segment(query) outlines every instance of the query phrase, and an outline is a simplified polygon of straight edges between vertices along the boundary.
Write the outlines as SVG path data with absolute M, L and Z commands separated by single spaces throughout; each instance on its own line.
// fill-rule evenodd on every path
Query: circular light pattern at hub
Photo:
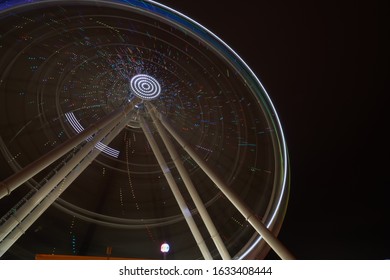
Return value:
M 168 120 L 178 134 L 212 167 L 264 222 L 272 230 L 277 233 L 284 217 L 288 184 L 288 163 L 285 143 L 279 120 L 267 93 L 251 70 L 230 48 L 209 31 L 185 16 L 152 1 L 127 0 L 123 1 L 26 1 L 0 3 L 0 168 L 2 180 L 82 131 L 136 99 L 142 99 L 129 114 L 131 120 L 128 125 L 108 146 L 99 147 L 103 151 L 26 234 L 7 253 L 8 258 L 15 258 L 22 251 L 20 258 L 34 258 L 34 253 L 101 255 L 101 244 L 109 244 L 117 256 L 153 259 L 159 258 L 159 246 L 167 239 L 172 247 L 169 257 L 179 259 L 195 259 L 201 256 L 154 154 L 139 124 L 141 116 L 148 125 L 189 208 L 197 223 L 201 221 L 183 181 L 163 143 L 144 105 L 147 101 Z M 233 258 L 250 258 L 264 252 L 265 245 L 245 219 L 220 192 L 189 155 L 174 141 L 175 147 L 215 225 Z M 0 200 L 1 214 L 8 218 L 22 203 L 57 171 L 62 162 L 74 155 L 70 154 L 55 163 L 4 200 Z M 199 227 L 207 245 L 213 243 L 203 226 Z M 219 258 L 218 251 L 210 245 L 212 257 Z
M 158 97 L 161 93 L 161 87 L 157 80 L 150 76 L 142 74 L 139 74 L 130 79 L 130 83 L 131 93 L 144 100 L 152 100 Z

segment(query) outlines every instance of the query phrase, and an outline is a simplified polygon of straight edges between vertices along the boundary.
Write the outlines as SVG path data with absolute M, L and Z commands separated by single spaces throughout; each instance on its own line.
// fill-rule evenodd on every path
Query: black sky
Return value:
M 279 237 L 299 259 L 390 259 L 390 244 L 387 233 L 389 208 L 385 206 L 385 191 L 390 185 L 388 166 L 388 108 L 388 75 L 389 61 L 384 41 L 389 35 L 389 29 L 383 19 L 389 14 L 387 7 L 381 6 L 375 1 L 360 2 L 356 1 L 205 1 L 160 0 L 160 2 L 178 10 L 194 19 L 216 34 L 235 50 L 248 64 L 260 79 L 271 97 L 282 121 L 288 145 L 291 163 L 291 194 L 285 221 Z M 269 258 L 275 257 L 272 253 Z

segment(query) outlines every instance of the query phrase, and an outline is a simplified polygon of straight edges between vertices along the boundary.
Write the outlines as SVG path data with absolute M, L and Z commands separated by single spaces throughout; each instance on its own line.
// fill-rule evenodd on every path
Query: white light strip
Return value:
M 81 133 L 84 129 L 75 117 L 73 113 L 73 112 L 71 113 L 66 113 L 65 115 L 67 119 L 75 130 L 76 132 Z
M 95 147 L 105 153 L 113 157 L 117 158 L 119 155 L 119 151 L 116 150 L 100 142 L 98 143 L 97 143 Z
M 68 112 L 64 114 L 66 118 L 72 127 L 77 133 L 81 133 L 85 129 L 83 127 L 76 118 L 73 112 Z M 98 142 L 95 146 L 95 148 L 112 157 L 117 158 L 119 157 L 119 151 L 108 146 L 100 142 Z M 90 136 L 86 138 L 86 141 L 90 142 L 93 138 L 94 137 Z

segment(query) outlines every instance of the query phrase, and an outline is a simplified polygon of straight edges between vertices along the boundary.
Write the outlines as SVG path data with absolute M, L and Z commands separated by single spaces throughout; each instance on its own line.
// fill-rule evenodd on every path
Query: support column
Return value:
M 211 254 L 208 249 L 201 234 L 181 193 L 165 160 L 150 130 L 142 116 L 140 118 L 140 124 L 143 131 L 162 170 L 166 179 L 177 202 L 189 227 L 204 258 L 204 259 L 211 260 L 212 258 Z
M 221 176 L 218 175 L 197 153 L 173 128 L 160 113 L 156 112 L 157 116 L 163 125 L 173 137 L 191 157 L 206 174 L 237 209 L 254 228 L 271 248 L 283 259 L 295 259 L 293 255 L 289 251 L 274 235 L 254 214 L 252 211 L 242 200 L 224 181 Z
M 85 130 L 71 138 L 46 154 L 28 165 L 18 172 L 12 175 L 0 183 L 0 199 L 10 194 L 11 192 L 54 162 L 80 144 L 90 136 L 96 133 L 101 129 L 109 125 L 113 126 L 133 108 L 132 102 L 124 107 L 100 120 Z
M 33 196 L 18 209 L 16 213 L 11 216 L 4 224 L 0 226 L 0 241 L 4 239 L 18 224 L 20 220 L 21 221 L 48 195 L 63 179 L 71 171 L 89 154 L 96 144 L 102 140 L 112 129 L 111 127 L 107 126 L 98 133 L 95 137 L 83 147 L 62 167 L 40 188 Z
M 100 150 L 96 149 L 92 143 L 88 143 L 87 145 L 92 144 L 84 150 L 88 150 L 88 152 L 81 161 L 78 161 L 76 165 L 66 177 L 62 177 L 61 182 L 53 188 L 45 198 L 21 221 L 13 229 L 0 244 L 0 257 L 17 241 L 19 237 L 25 233 L 28 229 L 53 203 L 94 160 L 101 152 Z M 129 120 L 128 117 L 119 123 L 108 135 L 104 134 L 102 138 L 107 137 L 102 141 L 106 144 L 109 144 L 126 126 Z
M 197 209 L 209 232 L 211 237 L 215 244 L 223 260 L 230 260 L 231 257 L 216 228 L 199 195 L 190 177 L 181 160 L 179 155 L 176 150 L 174 146 L 169 138 L 167 133 L 158 120 L 155 115 L 150 108 L 151 108 L 149 104 L 145 104 L 161 137 L 169 153 L 171 158 L 175 164 L 180 175 Z

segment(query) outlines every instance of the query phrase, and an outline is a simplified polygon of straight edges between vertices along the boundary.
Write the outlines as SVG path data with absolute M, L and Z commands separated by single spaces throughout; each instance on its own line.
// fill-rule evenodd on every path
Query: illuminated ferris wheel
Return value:
M 29 258 L 35 254 L 99 255 L 105 246 L 110 246 L 119 257 L 159 258 L 161 244 L 170 249 L 167 257 L 174 259 L 244 259 L 263 258 L 268 252 L 268 245 L 283 259 L 294 258 L 277 238 L 286 210 L 289 184 L 289 167 L 285 141 L 278 116 L 267 93 L 253 72 L 231 48 L 200 24 L 170 8 L 153 1 L 13 1 L 0 4 L 0 122 L 1 179 L 0 188 L 0 255 L 4 258 Z

